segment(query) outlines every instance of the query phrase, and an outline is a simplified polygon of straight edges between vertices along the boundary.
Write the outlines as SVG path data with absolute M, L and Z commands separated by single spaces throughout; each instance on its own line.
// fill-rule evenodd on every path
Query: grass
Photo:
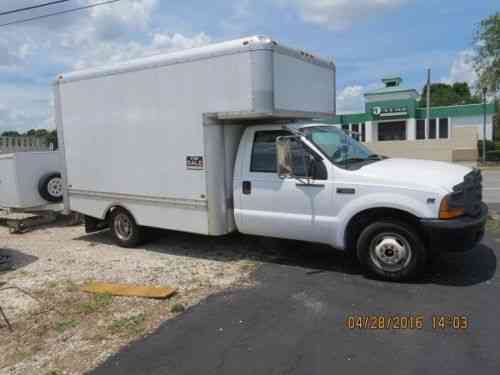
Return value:
M 258 264 L 256 261 L 246 259 L 241 261 L 240 262 L 240 268 L 242 271 L 249 272 L 253 271 L 257 268 Z
M 47 287 L 51 289 L 57 288 L 59 284 L 59 282 L 55 281 L 51 281 L 47 283 Z
M 53 289 L 62 288 L 66 290 L 68 292 L 75 292 L 79 291 L 79 285 L 77 284 L 73 281 L 69 279 L 68 280 L 60 281 L 50 281 L 46 284 L 49 289 Z
M 170 310 L 173 313 L 180 313 L 185 311 L 185 307 L 184 305 L 180 303 L 177 303 L 173 305 Z
M 55 330 L 59 333 L 62 333 L 69 329 L 77 327 L 80 323 L 78 320 L 72 319 L 68 319 L 64 320 L 57 322 L 55 326 Z
M 74 282 L 75 281 L 70 280 L 66 280 L 64 283 L 64 287 L 66 291 L 71 292 L 75 292 L 79 291 L 79 285 Z
M 109 331 L 113 334 L 137 335 L 143 332 L 144 329 L 145 315 L 144 313 L 139 313 L 141 314 L 134 315 L 127 318 L 118 319 L 113 321 L 109 327 Z
M 496 239 L 500 237 L 500 221 L 498 220 L 489 219 L 487 222 L 486 227 L 487 232 L 493 235 L 493 236 L 498 242 L 498 239 Z
M 109 294 L 94 294 L 89 301 L 81 303 L 79 307 L 80 312 L 84 314 L 91 314 L 101 310 L 110 305 L 113 301 L 113 297 Z

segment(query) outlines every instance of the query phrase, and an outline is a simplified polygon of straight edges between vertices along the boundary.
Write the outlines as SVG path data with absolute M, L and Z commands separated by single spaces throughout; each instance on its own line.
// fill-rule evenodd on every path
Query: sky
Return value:
M 24 131 L 33 128 L 53 128 L 53 101 L 51 84 L 59 73 L 109 64 L 138 57 L 193 47 L 253 35 L 267 35 L 285 45 L 302 49 L 335 61 L 337 68 L 337 101 L 338 113 L 349 113 L 363 111 L 363 92 L 382 86 L 380 80 L 385 75 L 401 74 L 406 86 L 420 90 L 425 83 L 427 68 L 431 68 L 433 82 L 467 82 L 474 86 L 476 79 L 472 63 L 474 52 L 473 34 L 477 24 L 484 18 L 500 10 L 499 0 L 224 0 L 127 0 L 82 11 L 21 24 L 2 27 L 1 24 L 98 2 L 103 0 L 74 0 L 44 8 L 0 17 L 0 131 L 9 130 Z M 1 0 L 0 12 L 43 3 L 48 0 Z

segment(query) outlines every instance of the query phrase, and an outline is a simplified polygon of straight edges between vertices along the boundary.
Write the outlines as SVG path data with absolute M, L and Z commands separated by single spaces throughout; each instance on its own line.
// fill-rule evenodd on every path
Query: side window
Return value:
M 291 135 L 286 131 L 256 131 L 252 150 L 250 172 L 271 173 L 277 173 L 276 145 L 276 137 Z M 306 168 L 307 161 L 310 160 L 308 153 L 301 142 L 294 142 L 292 146 L 292 159 L 294 166 L 294 172 L 297 177 L 306 177 L 306 171 L 311 169 L 313 162 L 316 169 L 316 175 L 321 179 L 327 179 L 327 174 L 326 169 L 321 161 L 311 161 L 309 168 Z
M 275 141 L 277 137 L 289 135 L 289 132 L 277 130 L 278 131 L 257 131 L 255 134 L 252 150 L 250 172 L 276 173 L 277 168 L 276 149 Z

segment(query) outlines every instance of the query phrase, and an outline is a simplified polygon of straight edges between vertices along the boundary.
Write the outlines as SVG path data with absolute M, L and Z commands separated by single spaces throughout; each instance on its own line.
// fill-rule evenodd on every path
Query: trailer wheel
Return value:
M 119 246 L 127 248 L 133 248 L 140 244 L 143 240 L 144 231 L 135 221 L 135 220 L 129 212 L 123 208 L 117 207 L 111 212 L 110 219 L 110 225 L 111 231 L 116 242 Z
M 63 184 L 61 174 L 57 172 L 54 172 L 43 175 L 39 181 L 38 188 L 39 193 L 42 198 L 49 202 L 61 202 L 63 198 Z
M 363 230 L 357 242 L 357 254 L 360 262 L 368 272 L 382 279 L 390 281 L 405 281 L 417 278 L 423 271 L 427 262 L 427 251 L 422 241 L 417 233 L 408 225 L 402 222 L 390 220 L 371 223 Z

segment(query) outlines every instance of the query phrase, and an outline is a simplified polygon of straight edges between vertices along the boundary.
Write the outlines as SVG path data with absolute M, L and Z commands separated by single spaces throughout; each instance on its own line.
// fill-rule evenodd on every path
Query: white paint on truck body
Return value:
M 256 131 L 273 131 L 282 129 L 282 126 L 254 126 L 245 130 L 239 150 L 233 184 L 235 193 L 235 217 L 238 228 L 242 233 L 325 243 L 339 249 L 345 249 L 345 230 L 351 219 L 360 212 L 374 208 L 391 208 L 401 210 L 413 215 L 417 218 L 437 218 L 439 214 L 439 205 L 444 196 L 452 191 L 453 186 L 461 182 L 463 178 L 471 169 L 463 166 L 433 161 L 405 159 L 388 159 L 364 166 L 356 170 L 347 170 L 334 165 L 325 158 L 322 162 L 327 171 L 328 179 L 319 181 L 313 180 L 309 186 L 301 186 L 295 178 L 280 179 L 276 173 L 260 173 L 252 172 L 250 166 L 252 147 Z M 252 183 L 252 194 L 242 194 L 241 187 L 244 180 Z M 341 188 L 355 189 L 355 194 L 349 195 L 338 194 L 336 190 Z M 297 124 L 290 127 L 302 128 L 310 126 L 335 126 L 329 124 Z M 305 138 L 301 140 L 318 154 L 322 153 Z M 427 200 L 434 200 L 430 205 Z
M 335 67 L 333 63 L 280 45 L 268 38 L 252 37 L 224 43 L 141 59 L 113 66 L 60 75 L 55 84 L 58 127 L 63 135 L 63 151 L 65 156 L 67 192 L 66 208 L 97 218 L 104 218 L 110 207 L 120 205 L 129 210 L 139 225 L 216 235 L 234 231 L 232 179 L 235 158 L 244 123 L 223 123 L 216 120 L 219 114 L 244 119 L 290 111 L 296 113 L 335 114 Z

